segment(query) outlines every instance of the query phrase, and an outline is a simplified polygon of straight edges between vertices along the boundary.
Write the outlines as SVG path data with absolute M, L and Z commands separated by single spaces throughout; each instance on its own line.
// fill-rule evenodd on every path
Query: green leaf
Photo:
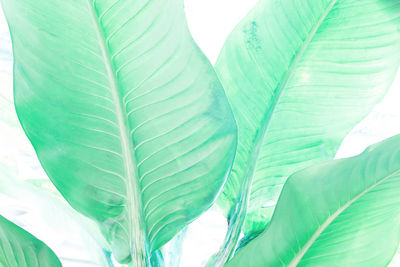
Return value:
M 68 240 L 68 242 L 62 242 L 53 247 L 56 251 L 61 251 L 59 257 L 63 259 L 64 263 L 72 262 L 76 263 L 83 262 L 97 266 L 108 266 L 103 250 L 110 250 L 96 224 L 73 209 L 64 199 L 41 169 L 36 156 L 18 121 L 12 99 L 12 60 L 11 41 L 6 38 L 9 32 L 0 33 L 0 79 L 2 83 L 0 90 L 0 148 L 0 204 L 0 210 L 13 215 L 11 220 L 15 220 L 23 225 L 27 225 L 31 228 L 35 228 L 35 234 L 39 236 L 44 233 L 51 235 L 59 240 Z M 84 252 L 71 257 L 70 251 L 79 251 Z M 4 20 L 0 20 L 1 25 Z
M 211 65 L 193 41 L 186 24 L 181 0 L 164 1 L 158 0 L 139 1 L 131 0 L 85 0 L 63 1 L 1 0 L 13 38 L 15 103 L 19 118 L 28 137 L 32 143 L 43 167 L 59 191 L 75 209 L 97 221 L 112 247 L 117 260 L 124 263 L 132 259 L 135 266 L 145 265 L 151 253 L 159 248 L 212 204 L 225 181 L 235 153 L 236 128 L 233 116 L 219 81 Z
M 108 246 L 101 234 L 96 224 L 73 209 L 61 196 L 57 191 L 53 191 L 52 185 L 48 179 L 28 179 L 21 181 L 13 174 L 7 175 L 11 170 L 0 163 L 0 198 L 5 197 L 5 203 L 14 203 L 23 211 L 22 218 L 18 217 L 13 217 L 13 219 L 17 219 L 23 223 L 42 229 L 46 229 L 48 235 L 52 235 L 56 234 L 58 239 L 69 240 L 59 244 L 58 251 L 63 251 L 64 254 L 58 254 L 62 258 L 64 256 L 76 262 L 82 260 L 82 258 L 71 257 L 67 252 L 74 251 L 78 251 L 84 249 L 84 253 L 88 255 L 84 260 L 89 263 L 99 266 L 106 266 L 106 259 L 102 250 L 109 250 Z M 76 239 L 77 234 L 80 238 Z
M 238 252 L 227 267 L 238 266 L 334 266 L 388 266 L 399 245 L 400 226 L 400 134 L 369 148 L 361 155 L 351 158 L 332 161 L 313 166 L 298 172 L 289 177 L 282 191 L 269 227 L 259 236 Z
M 26 231 L 1 216 L 0 217 L 0 265 L 4 267 L 62 267 L 61 263 L 53 251 L 42 242 Z
M 233 169 L 218 203 L 230 214 L 230 220 L 240 224 L 247 212 L 244 229 L 245 235 L 264 230 L 271 216 L 281 189 L 287 178 L 293 172 L 321 161 L 333 158 L 342 140 L 351 129 L 370 112 L 373 106 L 384 96 L 391 84 L 400 63 L 400 0 L 261 0 L 256 6 L 240 23 L 227 40 L 216 65 L 216 69 L 232 107 L 238 126 L 238 147 Z

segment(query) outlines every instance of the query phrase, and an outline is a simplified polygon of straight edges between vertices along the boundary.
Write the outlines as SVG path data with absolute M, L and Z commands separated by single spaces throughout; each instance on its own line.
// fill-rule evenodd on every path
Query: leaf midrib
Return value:
M 139 183 L 136 159 L 131 155 L 134 154 L 133 143 L 130 137 L 130 132 L 128 126 L 128 121 L 126 111 L 124 107 L 122 98 L 120 94 L 116 75 L 110 54 L 107 48 L 105 36 L 99 17 L 93 3 L 89 0 L 87 0 L 88 5 L 95 28 L 99 46 L 101 50 L 107 73 L 107 76 L 110 83 L 110 91 L 114 101 L 118 123 L 124 164 L 126 174 L 127 192 L 127 197 L 128 201 L 127 205 L 127 209 L 129 221 L 129 243 L 132 257 L 138 256 L 139 258 L 146 257 L 143 259 L 144 263 L 148 254 L 146 250 L 147 236 L 144 220 L 140 186 Z M 143 262 L 136 261 L 137 266 L 142 266 Z
M 332 0 L 328 7 L 310 33 L 292 62 L 287 72 L 280 85 L 276 90 L 275 96 L 272 102 L 272 105 L 265 115 L 261 122 L 262 128 L 259 130 L 254 139 L 254 145 L 246 165 L 247 166 L 242 183 L 239 194 L 232 208 L 236 212 L 232 215 L 234 219 L 232 223 L 229 224 L 228 233 L 222 249 L 219 253 L 221 254 L 218 264 L 223 261 L 229 260 L 233 255 L 234 251 L 236 248 L 240 233 L 247 214 L 247 208 L 248 208 L 254 175 L 259 158 L 262 146 L 266 137 L 268 129 L 270 125 L 271 119 L 279 101 L 282 92 L 286 86 L 298 63 L 304 54 L 319 28 L 338 0 Z M 253 57 L 253 60 L 256 64 L 256 61 Z
M 288 267 L 296 267 L 308 250 L 313 244 L 321 234 L 335 219 L 355 202 L 360 198 L 379 185 L 394 176 L 400 173 L 400 168 L 392 173 L 384 177 L 351 199 L 344 205 L 326 219 L 318 228 L 299 251 L 288 265 Z
M 292 76 L 300 60 L 308 48 L 311 42 L 315 35 L 327 16 L 330 12 L 338 0 L 332 0 L 328 7 L 312 30 L 303 44 L 300 50 L 297 54 L 293 60 L 280 85 L 275 91 L 276 93 L 272 101 L 272 105 L 271 106 L 266 113 L 261 123 L 262 127 L 258 132 L 255 138 L 254 145 L 247 165 L 248 167 L 246 171 L 245 180 L 253 180 L 254 175 L 257 163 L 259 159 L 261 148 L 267 135 L 268 130 L 274 113 L 278 105 L 282 93 L 286 87 L 288 82 Z M 251 191 L 251 186 L 252 182 L 245 182 L 248 186 L 247 191 Z

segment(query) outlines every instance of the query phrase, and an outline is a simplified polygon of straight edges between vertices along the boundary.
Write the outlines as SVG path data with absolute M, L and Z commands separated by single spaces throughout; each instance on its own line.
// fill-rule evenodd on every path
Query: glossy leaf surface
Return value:
M 235 152 L 236 128 L 226 97 L 212 67 L 191 38 L 184 16 L 182 0 L 142 0 L 84 0 L 62 1 L 2 0 L 3 6 L 11 31 L 14 55 L 15 102 L 19 118 L 27 135 L 34 146 L 43 167 L 57 188 L 74 208 L 97 221 L 111 244 L 116 258 L 121 262 L 128 262 L 133 256 L 135 266 L 145 265 L 150 253 L 160 247 L 212 204 L 225 180 Z
M 0 217 L 0 266 L 7 267 L 60 267 L 62 266 L 59 260 L 52 250 L 39 240 L 21 228 L 1 216 Z
M 231 210 L 238 198 L 245 204 L 249 200 L 244 232 L 249 234 L 263 230 L 270 219 L 278 197 L 286 178 L 295 171 L 324 160 L 333 158 L 343 138 L 372 108 L 386 93 L 398 68 L 400 60 L 400 0 L 261 0 L 236 28 L 228 39 L 216 64 L 216 70 L 225 89 L 237 121 L 239 132 L 238 150 L 232 172 L 219 202 L 227 211 Z
M 270 224 L 263 233 L 238 252 L 231 262 L 227 264 L 228 267 L 237 266 L 343 266 L 388 266 L 399 245 L 400 223 L 400 134 L 370 147 L 360 155 L 352 158 L 331 161 L 310 167 L 291 175 L 283 189 Z

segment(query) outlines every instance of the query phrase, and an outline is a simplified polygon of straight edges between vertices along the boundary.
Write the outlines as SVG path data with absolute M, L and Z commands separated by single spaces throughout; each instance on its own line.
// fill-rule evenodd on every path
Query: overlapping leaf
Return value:
M 0 78 L 1 82 L 0 93 L 0 202 L 0 210 L 12 220 L 23 226 L 27 225 L 31 229 L 35 229 L 35 235 L 40 238 L 45 234 L 54 238 L 61 238 L 64 242 L 52 243 L 54 250 L 59 253 L 59 258 L 67 265 L 71 263 L 87 265 L 106 266 L 106 261 L 103 250 L 109 250 L 101 235 L 95 223 L 84 217 L 71 208 L 40 169 L 40 165 L 33 150 L 20 125 L 13 105 L 12 88 L 12 53 L 11 42 L 8 29 L 0 29 Z M 5 18 L 0 12 L 0 25 L 6 24 Z M 72 252 L 81 251 L 77 254 Z
M 4 267 L 60 267 L 62 266 L 59 260 L 52 250 L 39 240 L 21 228 L 1 216 L 0 217 L 0 265 Z
M 270 224 L 264 232 L 237 253 L 227 267 L 240 266 L 300 266 L 388 266 L 399 245 L 400 213 L 400 134 L 368 148 L 363 154 L 352 158 L 332 161 L 311 167 L 298 172 L 290 176 L 283 189 Z
M 226 177 L 235 153 L 236 128 L 227 100 L 212 67 L 193 41 L 187 28 L 181 0 L 91 0 L 55 1 L 3 0 L 3 6 L 11 31 L 14 55 L 15 100 L 18 116 L 41 161 L 42 165 L 60 192 L 75 209 L 98 221 L 118 260 L 126 263 L 133 257 L 135 266 L 143 265 L 148 259 L 148 254 L 160 247 L 186 225 L 212 204 Z
M 238 124 L 239 134 L 238 150 L 232 172 L 219 202 L 227 211 L 232 210 L 232 221 L 239 212 L 247 214 L 244 231 L 248 234 L 262 231 L 268 222 L 286 178 L 295 171 L 321 161 L 333 158 L 343 138 L 372 108 L 386 93 L 398 68 L 400 60 L 400 0 L 261 0 L 236 28 L 228 39 L 216 64 L 216 70 L 226 91 Z M 245 207 L 250 199 L 247 212 Z

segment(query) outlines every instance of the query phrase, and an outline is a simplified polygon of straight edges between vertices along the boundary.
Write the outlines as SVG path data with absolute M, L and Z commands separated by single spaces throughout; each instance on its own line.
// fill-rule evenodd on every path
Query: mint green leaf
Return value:
M 300 266 L 387 266 L 398 249 L 400 230 L 400 134 L 369 148 L 361 155 L 351 158 L 332 161 L 313 166 L 298 172 L 289 177 L 282 191 L 269 227 L 259 236 L 238 252 L 227 267 L 240 266 Z
M 39 229 L 46 229 L 48 235 L 55 235 L 60 240 L 68 241 L 59 243 L 57 247 L 52 247 L 57 251 L 62 251 L 58 256 L 66 263 L 70 260 L 76 262 L 84 261 L 89 264 L 93 264 L 96 266 L 106 266 L 106 259 L 102 250 L 109 250 L 108 246 L 95 223 L 74 210 L 61 196 L 58 192 L 53 190 L 51 182 L 47 179 L 30 179 L 22 180 L 18 179 L 9 166 L 3 166 L 0 162 L 0 197 L 3 202 L 1 207 L 6 208 L 9 206 L 17 206 L 16 210 L 23 211 L 21 216 L 15 216 L 11 218 Z M 85 250 L 78 255 L 68 255 L 72 251 L 79 251 L 83 249 Z M 10 212 L 15 209 L 10 207 Z
M 1 216 L 0 217 L 0 265 L 4 267 L 62 267 L 61 263 L 53 251 L 42 242 L 26 231 Z
M 262 0 L 256 6 L 240 23 L 227 40 L 215 67 L 232 107 L 238 126 L 238 149 L 233 169 L 219 202 L 226 212 L 234 208 L 232 217 L 246 208 L 235 206 L 239 199 L 245 207 L 249 198 L 247 214 L 244 230 L 245 234 L 262 231 L 270 219 L 281 189 L 288 176 L 295 171 L 321 161 L 333 158 L 342 140 L 351 129 L 370 112 L 373 106 L 384 96 L 391 84 L 400 63 L 400 0 Z
M 14 55 L 15 101 L 18 116 L 46 172 L 60 192 L 75 209 L 97 221 L 112 247 L 116 258 L 121 262 L 129 262 L 132 257 L 134 266 L 145 265 L 151 253 L 159 248 L 212 204 L 225 181 L 235 153 L 236 126 L 223 90 L 211 65 L 193 41 L 186 24 L 182 1 L 88 0 L 63 1 L 1 0 L 11 31 Z

